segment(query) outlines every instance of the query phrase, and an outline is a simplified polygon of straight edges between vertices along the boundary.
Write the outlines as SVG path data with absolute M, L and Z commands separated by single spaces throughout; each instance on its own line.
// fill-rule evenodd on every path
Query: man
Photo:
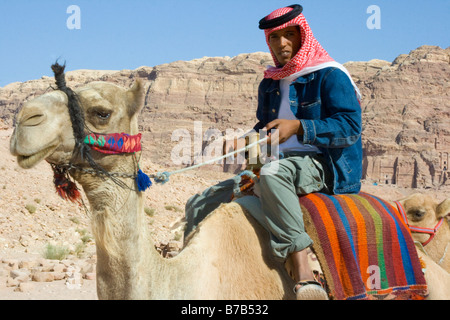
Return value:
M 271 142 L 278 139 L 280 155 L 276 172 L 269 171 L 265 174 L 264 170 L 267 165 L 262 168 L 259 184 L 263 218 L 270 233 L 273 252 L 281 261 L 291 258 L 294 268 L 294 276 L 297 283 L 294 289 L 299 299 L 327 299 L 326 293 L 315 279 L 307 261 L 307 254 L 305 249 L 312 245 L 312 239 L 305 233 L 302 214 L 297 196 L 314 192 L 323 192 L 332 194 L 359 193 L 362 168 L 361 121 L 360 94 L 345 68 L 334 61 L 315 39 L 302 12 L 303 8 L 298 4 L 276 10 L 261 20 L 259 26 L 265 32 L 266 40 L 276 66 L 268 68 L 259 87 L 257 117 L 259 121 L 254 127 L 256 131 L 263 129 L 269 132 Z

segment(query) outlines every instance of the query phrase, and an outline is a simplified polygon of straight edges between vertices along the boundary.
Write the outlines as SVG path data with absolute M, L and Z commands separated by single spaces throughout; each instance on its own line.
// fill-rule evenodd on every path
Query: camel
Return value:
M 74 150 L 76 144 L 74 133 L 70 131 L 71 122 L 68 106 L 68 95 L 62 91 L 56 90 L 44 94 L 24 104 L 17 116 L 16 126 L 10 141 L 10 152 L 17 157 L 18 165 L 24 168 L 31 168 L 44 159 L 54 165 L 72 164 L 70 174 L 82 187 L 90 206 L 89 212 L 97 253 L 97 292 L 100 299 L 296 299 L 293 290 L 294 282 L 282 264 L 274 260 L 269 248 L 269 236 L 263 227 L 237 202 L 223 204 L 201 222 L 181 252 L 173 258 L 165 259 L 159 254 L 150 240 L 143 210 L 143 194 L 136 189 L 136 182 L 125 175 L 118 177 L 122 184 L 100 175 L 93 175 L 85 161 Z M 84 112 L 86 127 L 95 132 L 102 133 L 123 132 L 133 135 L 138 133 L 138 116 L 143 104 L 143 84 L 137 80 L 129 90 L 104 82 L 93 82 L 76 90 Z M 428 282 L 431 299 L 450 299 L 450 276 L 429 258 L 419 251 L 427 265 L 426 278 Z M 109 155 L 93 152 L 93 159 L 108 172 L 136 173 L 136 158 L 131 154 Z
M 433 230 L 440 222 L 443 218 L 442 224 L 435 233 L 435 235 L 432 239 L 428 233 L 412 233 L 414 240 L 423 245 L 419 245 L 426 254 L 435 262 L 448 272 L 450 272 L 450 225 L 448 221 L 445 217 L 450 214 L 450 199 L 447 199 L 438 204 L 431 196 L 415 193 L 399 201 L 405 209 L 407 216 L 409 225 L 413 227 L 418 227 L 427 228 Z

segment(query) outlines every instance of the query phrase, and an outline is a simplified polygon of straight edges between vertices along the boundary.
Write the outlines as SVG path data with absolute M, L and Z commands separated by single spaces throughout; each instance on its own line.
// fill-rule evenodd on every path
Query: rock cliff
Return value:
M 363 136 L 365 157 L 364 158 L 364 178 L 378 183 L 391 184 L 407 187 L 437 187 L 443 185 L 450 185 L 450 177 L 448 169 L 450 146 L 450 88 L 449 84 L 450 68 L 450 48 L 445 49 L 429 46 L 423 46 L 407 54 L 402 54 L 391 63 L 372 61 L 365 64 L 357 63 L 347 63 L 346 65 L 354 77 L 363 94 Z
M 373 60 L 366 62 L 349 62 L 345 64 L 363 94 L 362 106 L 363 112 L 364 180 L 378 184 L 394 184 L 404 187 L 431 187 L 450 186 L 449 164 L 450 142 L 450 105 L 449 101 L 450 49 L 428 46 L 423 46 L 406 54 L 401 54 L 392 62 Z M 89 70 L 79 70 L 66 73 L 68 85 L 76 87 L 95 80 L 108 81 L 127 87 L 136 79 L 142 79 L 146 89 L 145 104 L 140 121 L 140 128 L 144 135 L 144 155 L 156 163 L 170 166 L 174 165 L 171 153 L 181 140 L 192 149 L 191 158 L 204 150 L 197 147 L 198 143 L 205 145 L 228 129 L 244 131 L 251 128 L 255 122 L 255 114 L 257 103 L 257 90 L 266 66 L 272 63 L 271 56 L 267 53 L 258 52 L 230 57 L 203 58 L 190 61 L 178 61 L 153 67 L 141 67 L 134 70 L 111 71 Z M 15 114 L 23 102 L 52 89 L 54 81 L 47 76 L 42 79 L 10 84 L 0 89 L 0 126 L 12 127 Z

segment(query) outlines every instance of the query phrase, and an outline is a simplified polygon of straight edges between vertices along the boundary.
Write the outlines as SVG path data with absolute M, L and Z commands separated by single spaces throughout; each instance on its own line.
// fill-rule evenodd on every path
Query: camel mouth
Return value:
M 59 146 L 57 145 L 52 145 L 42 150 L 30 155 L 18 155 L 17 158 L 18 163 L 21 168 L 27 169 L 31 168 L 38 163 L 43 160 L 54 152 L 54 150 Z

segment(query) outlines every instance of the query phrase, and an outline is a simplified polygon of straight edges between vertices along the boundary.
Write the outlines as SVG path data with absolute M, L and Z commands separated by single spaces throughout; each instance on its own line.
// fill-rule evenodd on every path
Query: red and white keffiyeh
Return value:
M 348 71 L 343 65 L 335 61 L 320 44 L 314 36 L 303 14 L 299 14 L 298 16 L 285 23 L 273 28 L 264 29 L 267 44 L 269 48 L 276 67 L 269 66 L 264 73 L 264 78 L 270 78 L 274 80 L 280 80 L 295 74 L 299 77 L 327 67 L 336 67 L 343 71 L 349 78 L 355 90 L 358 101 L 361 102 L 361 94 Z M 272 32 L 280 30 L 292 26 L 299 26 L 301 37 L 301 47 L 295 56 L 284 66 L 280 66 L 279 62 L 270 47 L 269 40 L 269 36 Z M 294 9 L 291 7 L 284 7 L 274 11 L 264 19 L 271 20 L 283 16 Z
M 279 63 L 275 55 L 270 48 L 269 40 L 269 36 L 272 32 L 292 26 L 299 26 L 301 35 L 301 48 L 297 53 L 287 64 L 282 67 L 270 67 L 265 72 L 264 77 L 279 80 L 298 72 L 307 67 L 313 67 L 328 62 L 334 61 L 316 39 L 313 34 L 303 14 L 302 14 L 285 23 L 276 27 L 264 30 L 266 38 L 266 40 L 273 58 L 275 65 L 279 66 Z M 293 10 L 291 7 L 284 7 L 274 11 L 266 17 L 266 20 L 270 20 L 284 15 Z

